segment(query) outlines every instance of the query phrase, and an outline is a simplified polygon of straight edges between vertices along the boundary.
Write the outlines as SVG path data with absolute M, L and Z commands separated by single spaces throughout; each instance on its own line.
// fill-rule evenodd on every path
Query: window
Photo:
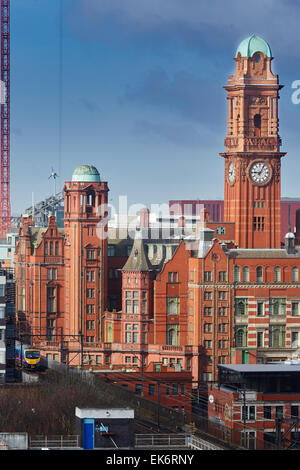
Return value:
M 168 297 L 167 300 L 167 314 L 172 314 L 176 315 L 179 314 L 179 298 L 177 297 Z
M 126 307 L 126 313 L 131 313 L 138 314 L 139 312 L 139 292 L 137 291 L 131 292 L 133 291 L 126 291 L 126 295 L 125 293 L 126 299 L 126 303 L 125 301 Z
M 267 405 L 265 406 L 264 407 L 264 419 L 269 420 L 271 420 L 272 416 L 272 407 Z
M 299 315 L 299 302 L 291 302 L 291 312 L 292 316 L 295 316 Z
M 299 416 L 299 409 L 298 405 L 291 405 L 291 418 L 298 418 Z
M 226 356 L 224 356 L 220 355 L 219 357 L 218 355 L 218 364 L 226 364 Z
M 55 313 L 56 311 L 56 289 L 53 287 L 48 287 L 47 290 L 47 312 L 50 313 Z
M 212 330 L 212 324 L 210 323 L 205 323 L 204 326 L 204 332 L 206 333 L 210 333 Z
M 227 329 L 227 324 L 225 323 L 219 323 L 218 326 L 218 331 L 221 333 L 226 333 Z
M 212 292 L 210 291 L 205 291 L 204 294 L 204 300 L 211 300 L 212 298 Z
M 204 316 L 210 316 L 212 315 L 211 311 L 212 313 L 212 308 L 210 307 L 204 307 Z
M 148 387 L 148 391 L 149 395 L 153 396 L 154 394 L 155 396 L 155 384 L 149 384 Z
M 256 446 L 256 432 L 254 431 L 241 431 L 241 445 L 245 447 L 250 450 L 255 450 Z
M 135 387 L 135 393 L 139 395 L 143 394 L 142 393 L 142 385 L 140 384 L 136 384 Z
M 291 334 L 291 347 L 294 348 L 298 348 L 299 344 L 299 332 L 297 331 L 292 331 Z
M 261 115 L 259 114 L 255 114 L 254 117 L 253 121 L 254 125 L 254 134 L 256 137 L 260 137 L 261 135 Z M 257 62 L 260 60 L 260 56 L 258 54 L 255 58 L 255 62 L 256 60 Z
M 86 323 L 86 329 L 90 330 L 94 330 L 95 326 L 95 324 L 94 320 L 87 320 Z
M 219 340 L 218 343 L 218 348 L 221 349 L 226 349 L 227 345 L 227 341 L 222 339 L 223 340 Z
M 168 282 L 178 282 L 178 272 L 169 272 L 168 275 Z
M 234 268 L 234 282 L 240 282 L 240 269 L 239 267 L 235 265 Z
M 108 245 L 108 256 L 115 256 L 115 246 L 113 245 Z
M 244 267 L 243 270 L 243 282 L 249 282 L 249 269 L 248 267 Z
M 269 314 L 272 315 L 285 315 L 286 313 L 286 299 L 284 298 L 270 298 L 269 307 Z
M 272 347 L 284 347 L 285 345 L 285 327 L 283 326 L 270 326 L 269 331 L 269 346 Z
M 218 310 L 218 315 L 221 316 L 226 316 L 227 314 L 227 308 L 225 307 L 219 307 Z
M 50 267 L 48 270 L 47 268 L 47 279 L 50 280 L 56 280 L 57 278 L 57 269 L 55 268 L 51 269 Z
M 253 217 L 253 231 L 260 232 L 264 232 L 264 217 L 257 216 L 259 217 Z
M 167 344 L 170 345 L 178 345 L 179 329 L 178 325 L 167 325 Z
M 88 289 L 86 290 L 87 294 L 87 298 L 95 298 L 95 289 Z
M 281 280 L 281 271 L 280 267 L 275 267 L 274 272 L 274 281 L 276 282 L 280 282 Z
M 178 395 L 178 384 L 172 384 L 172 395 Z
M 263 271 L 261 266 L 260 266 L 256 268 L 256 281 L 259 282 L 263 282 Z
M 226 275 L 226 271 L 219 271 L 218 276 L 218 278 L 219 282 L 223 282 L 226 281 L 227 277 Z
M 218 291 L 218 299 L 221 300 L 226 300 L 226 291 Z
M 241 420 L 244 421 L 244 420 L 249 421 L 255 421 L 256 417 L 256 410 L 254 405 L 249 405 L 247 406 L 242 406 L 241 409 Z
M 94 282 L 95 280 L 95 271 L 89 270 L 86 273 L 86 281 L 89 282 Z
M 210 340 L 204 340 L 204 345 L 205 349 L 211 349 L 212 347 L 212 341 Z
M 92 260 L 96 259 L 96 250 L 87 250 L 87 258 L 88 260 Z
M 248 315 L 248 298 L 236 298 L 235 301 L 235 315 Z
M 257 332 L 257 347 L 263 347 L 264 345 L 264 333 L 262 332 Z
M 147 333 L 143 332 L 142 335 L 142 342 L 141 340 L 142 344 L 147 344 Z
M 87 304 L 87 314 L 94 314 L 95 312 L 95 305 L 91 304 Z
M 48 319 L 47 322 L 47 340 L 50 341 L 55 339 L 55 323 L 53 319 Z
M 279 405 L 275 407 L 275 410 L 276 418 L 280 419 L 283 418 L 283 406 L 281 405 Z
M 235 346 L 238 347 L 246 347 L 247 345 L 247 327 L 236 327 L 235 330 Z
M 95 339 L 95 337 L 93 336 L 86 336 L 86 342 L 89 343 L 94 343 Z
M 257 316 L 264 316 L 265 310 L 265 302 L 263 301 L 257 301 Z
M 298 282 L 299 278 L 298 269 L 299 268 L 295 267 L 292 270 L 292 281 L 294 282 Z
M 204 281 L 210 282 L 212 279 L 212 272 L 210 271 L 204 271 Z

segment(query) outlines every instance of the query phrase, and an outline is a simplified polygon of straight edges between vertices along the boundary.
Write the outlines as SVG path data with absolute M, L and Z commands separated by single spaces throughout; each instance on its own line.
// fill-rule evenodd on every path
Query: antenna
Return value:
M 49 179 L 53 178 L 54 180 L 54 197 L 56 194 L 56 179 L 60 176 L 53 170 L 55 169 L 51 168 L 51 173 L 48 179 Z

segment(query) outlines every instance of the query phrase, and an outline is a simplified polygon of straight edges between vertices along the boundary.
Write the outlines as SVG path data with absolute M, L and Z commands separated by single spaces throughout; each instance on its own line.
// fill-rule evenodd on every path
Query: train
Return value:
M 18 341 L 16 341 L 15 348 L 15 359 L 18 366 L 33 370 L 38 370 L 41 366 L 41 357 L 39 349 L 33 346 L 22 344 Z

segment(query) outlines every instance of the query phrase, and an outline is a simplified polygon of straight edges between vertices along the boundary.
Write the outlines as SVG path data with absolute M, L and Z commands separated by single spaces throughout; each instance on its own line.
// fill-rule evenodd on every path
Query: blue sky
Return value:
M 233 56 L 240 41 L 254 32 L 270 43 L 274 58 L 273 71 L 278 73 L 283 86 L 280 103 L 280 133 L 283 143 L 282 150 L 288 152 L 282 163 L 282 197 L 300 197 L 298 179 L 300 136 L 300 106 L 292 103 L 292 82 L 300 79 L 300 50 L 299 45 L 300 3 L 290 0 L 226 0 L 103 0 L 12 0 L 11 5 L 11 101 L 11 198 L 13 214 L 18 214 L 31 204 L 33 191 L 36 202 L 53 192 L 53 183 L 48 179 L 52 166 L 60 175 L 58 187 L 62 189 L 64 181 L 69 180 L 75 167 L 83 162 L 97 166 L 103 179 L 109 182 L 111 203 L 118 209 L 118 195 L 127 195 L 129 204 L 167 203 L 170 199 L 223 198 L 223 160 L 218 154 L 223 151 L 226 128 L 226 94 L 223 88 L 234 68 Z M 60 9 L 62 3 L 62 68 L 60 70 Z M 61 148 L 59 143 L 61 114 Z

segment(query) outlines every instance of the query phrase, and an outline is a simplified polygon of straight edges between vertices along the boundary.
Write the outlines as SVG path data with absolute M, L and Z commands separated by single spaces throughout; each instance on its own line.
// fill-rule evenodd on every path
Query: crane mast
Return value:
M 1 85 L 4 89 L 4 94 L 2 91 L 1 102 L 1 157 L 0 206 L 0 239 L 5 239 L 7 234 L 10 230 L 11 226 L 10 182 L 10 0 L 1 0 Z

